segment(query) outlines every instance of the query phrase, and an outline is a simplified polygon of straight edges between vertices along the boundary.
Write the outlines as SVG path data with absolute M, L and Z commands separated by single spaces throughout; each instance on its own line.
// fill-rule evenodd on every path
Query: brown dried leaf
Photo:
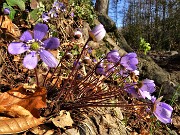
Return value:
M 180 129 L 180 116 L 174 116 L 172 120 L 172 124 L 173 123 L 175 127 Z
M 46 118 L 40 118 L 38 119 L 34 117 L 22 117 L 18 118 L 13 118 L 6 120 L 0 120 L 0 134 L 12 134 L 22 132 L 34 127 L 38 126 L 38 125 L 42 124 L 45 119 Z
M 34 0 L 31 0 L 31 1 L 30 5 L 31 9 L 36 9 L 37 8 L 39 4 L 38 5 L 38 1 Z
M 2 29 L 6 29 L 6 33 L 4 33 L 8 35 L 6 36 L 11 35 L 9 36 L 19 37 L 20 35 L 20 31 L 18 27 L 13 23 L 12 22 L 9 18 L 9 17 L 5 15 L 6 16 L 1 15 L 0 18 L 0 28 Z
M 0 106 L 0 113 L 5 113 L 13 117 L 20 117 L 24 116 L 25 117 L 29 116 L 33 117 L 31 113 L 27 110 L 20 106 L 16 105 L 11 105 L 13 106 Z
M 56 117 L 52 119 L 53 124 L 58 127 L 63 128 L 65 128 L 67 126 L 72 126 L 73 122 L 74 123 L 70 115 L 70 113 L 64 110 L 61 110 L 59 116 Z
M 36 88 L 34 93 L 28 93 L 28 91 L 25 91 L 27 90 L 22 87 L 24 86 L 20 86 L 17 88 L 15 88 L 11 90 L 0 95 L 0 106 L 10 106 L 15 104 L 23 107 L 29 111 L 30 111 L 33 116 L 38 117 L 39 117 L 39 113 L 38 109 L 47 107 L 46 106 L 46 89 L 43 87 L 38 87 Z

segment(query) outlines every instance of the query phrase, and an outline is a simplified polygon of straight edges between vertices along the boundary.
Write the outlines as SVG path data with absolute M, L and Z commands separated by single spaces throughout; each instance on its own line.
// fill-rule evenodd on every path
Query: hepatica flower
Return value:
M 95 41 L 99 41 L 103 39 L 106 33 L 106 31 L 103 25 L 101 24 L 100 24 L 96 26 L 89 32 L 90 37 Z
M 154 114 L 157 118 L 157 119 L 166 124 L 169 123 L 173 122 L 172 121 L 171 117 L 173 109 L 170 105 L 163 102 L 160 102 L 160 99 L 162 98 L 160 98 L 156 100 L 155 99 L 153 112 Z
M 137 66 L 136 66 L 138 63 L 137 54 L 135 53 L 129 53 L 125 55 L 121 58 L 121 62 L 120 63 L 127 69 L 131 71 L 133 71 L 137 69 Z
M 109 52 L 106 57 L 109 62 L 116 63 L 120 60 L 120 56 L 118 51 L 117 50 L 113 50 Z
M 101 64 L 98 64 L 95 70 L 95 73 L 98 75 L 105 75 L 105 70 L 103 66 L 103 63 L 99 63 Z
M 52 37 L 43 41 L 42 40 L 47 33 L 48 32 L 48 28 L 46 24 L 45 24 L 40 23 L 36 24 L 34 28 L 33 35 L 28 31 L 26 31 L 22 34 L 20 38 L 21 42 L 13 42 L 9 44 L 8 49 L 9 53 L 13 54 L 14 55 L 20 54 L 26 52 L 26 51 L 30 53 L 24 57 L 23 64 L 24 66 L 29 69 L 33 69 L 37 66 L 38 60 L 38 55 L 42 59 L 44 63 L 48 65 L 50 67 L 56 67 L 58 64 L 58 62 L 54 56 L 48 51 L 45 49 L 56 49 L 60 44 L 59 39 L 54 37 Z
M 152 94 L 155 90 L 155 84 L 153 80 L 148 79 L 144 79 L 141 83 L 140 85 L 141 85 L 139 89 L 139 92 L 143 98 L 149 98 L 147 99 L 151 100 L 151 92 Z

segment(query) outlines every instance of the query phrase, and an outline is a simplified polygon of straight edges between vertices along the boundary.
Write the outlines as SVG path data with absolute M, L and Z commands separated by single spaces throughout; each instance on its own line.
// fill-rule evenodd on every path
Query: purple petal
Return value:
M 151 96 L 149 92 L 147 91 L 143 91 L 139 90 L 139 92 L 144 99 L 146 98 L 150 100 L 151 100 Z
M 143 91 L 147 91 L 151 93 L 153 93 L 155 90 L 155 85 L 153 80 L 145 79 L 142 81 L 143 86 L 142 84 L 142 87 L 140 89 Z
M 120 56 L 118 51 L 117 50 L 113 50 L 109 52 L 106 57 L 109 62 L 117 63 L 120 59 Z
M 33 39 L 31 33 L 28 31 L 26 31 L 21 35 L 20 40 L 23 41 L 28 42 L 28 41 Z
M 131 60 L 130 58 L 130 63 L 134 65 L 137 65 L 138 63 L 138 59 L 136 58 L 132 58 Z
M 26 46 L 27 45 L 21 42 L 13 42 L 9 44 L 8 48 L 8 52 L 15 55 L 18 54 L 24 53 L 26 51 L 30 49 L 28 48 L 30 47 Z
M 171 116 L 173 109 L 170 105 L 167 104 L 162 102 L 158 102 L 156 105 L 154 112 L 154 115 L 162 122 L 166 124 L 167 123 L 171 123 L 172 121 Z
M 60 44 L 60 42 L 58 38 L 52 37 L 48 39 L 43 42 L 44 43 L 44 47 L 47 49 L 56 49 Z
M 135 53 L 129 53 L 127 54 L 131 57 L 137 57 L 137 54 Z
M 34 28 L 34 39 L 42 40 L 46 34 L 48 30 L 48 26 L 45 24 L 39 23 L 35 25 Z
M 58 62 L 54 56 L 49 52 L 45 50 L 41 50 L 40 52 L 40 56 L 44 63 L 48 65 L 50 67 L 56 67 L 58 64 Z
M 34 69 L 37 65 L 38 61 L 37 54 L 36 56 L 35 52 L 31 52 L 30 54 L 26 55 L 23 61 L 24 68 L 25 67 L 29 69 Z
M 4 11 L 3 11 L 5 15 L 9 15 L 10 13 L 10 9 L 8 8 L 4 8 Z

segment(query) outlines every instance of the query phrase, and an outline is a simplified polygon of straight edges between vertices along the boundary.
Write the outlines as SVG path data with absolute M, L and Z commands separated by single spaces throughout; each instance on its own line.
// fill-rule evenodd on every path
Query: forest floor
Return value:
M 129 134 L 136 135 L 147 135 L 151 134 L 160 135 L 164 134 L 167 135 L 175 135 L 180 134 L 180 107 L 177 105 L 180 103 L 173 102 L 173 123 L 165 125 L 159 122 L 153 123 L 148 122 L 140 121 L 132 110 L 131 113 L 127 113 L 128 109 L 124 110 L 122 108 L 122 114 L 124 118 L 120 119 L 120 111 L 110 108 L 103 108 L 101 109 L 97 107 L 84 109 L 75 109 L 72 111 L 67 110 L 65 111 L 60 111 L 60 114 L 59 113 L 60 108 L 59 105 L 54 103 L 54 95 L 59 93 L 56 91 L 50 91 L 47 100 L 45 100 L 47 103 L 46 109 L 43 101 L 38 99 L 34 104 L 33 102 L 33 108 L 34 106 L 44 109 L 40 109 L 40 116 L 46 117 L 47 121 L 37 128 L 33 129 L 26 128 L 22 129 L 24 132 L 18 134 L 27 135 L 39 134 L 48 135 L 62 135 L 60 134 L 66 135 L 114 135 L 118 134 L 116 130 L 111 130 L 118 127 L 121 122 L 125 125 L 119 129 L 123 130 L 127 130 Z M 17 39 L 11 34 L 5 31 L 9 28 L 0 30 L 0 80 L 0 96 L 9 91 L 10 90 L 21 90 L 21 87 L 15 88 L 18 86 L 22 85 L 26 82 L 31 81 L 36 84 L 34 72 L 29 71 L 22 66 L 22 62 L 23 58 L 18 56 L 12 55 L 8 53 L 7 48 L 10 42 Z M 161 67 L 165 70 L 173 75 L 175 73 L 174 77 L 180 84 L 180 56 L 174 52 L 167 52 L 151 51 L 148 55 Z M 23 113 L 18 111 L 13 108 L 3 108 L 1 105 L 0 109 L 0 113 L 3 117 L 7 116 L 11 118 L 17 117 L 17 113 Z M 26 94 L 29 96 L 37 92 L 32 88 L 27 88 Z M 31 97 L 31 100 L 26 103 L 21 103 L 21 105 L 25 105 L 27 109 L 31 103 L 35 97 Z M 86 124 L 86 129 L 92 130 L 90 134 L 88 131 L 81 131 L 81 134 L 76 129 L 83 130 Z M 87 121 L 85 121 L 83 126 L 78 124 L 78 122 L 83 120 L 87 117 Z M 67 78 L 63 78 L 63 82 L 60 78 L 59 87 L 65 82 Z M 39 72 L 39 82 L 45 75 Z M 43 90 L 43 89 L 40 90 L 41 98 L 44 100 Z M 70 65 L 63 65 L 64 70 L 71 69 L 67 67 Z M 67 26 L 69 25 L 68 19 L 65 18 L 64 21 Z M 18 19 L 17 25 L 23 28 L 24 24 L 20 24 Z M 67 27 L 63 27 L 61 35 L 66 34 L 63 30 Z M 58 80 L 57 78 L 53 78 L 52 84 Z M 37 110 L 31 110 L 36 116 Z M 121 133 L 119 131 L 119 135 L 127 134 L 125 132 Z M 20 119 L 19 125 L 21 124 L 24 119 Z M 0 125 L 2 127 L 4 121 L 0 120 L 1 121 Z M 33 119 L 30 123 L 37 123 Z M 59 23 L 59 19 L 55 24 L 55 26 Z M 9 115 L 9 109 L 13 110 Z M 23 115 L 24 117 L 24 112 L 28 113 L 25 108 Z M 40 124 L 42 120 L 37 119 Z M 10 97 L 13 103 L 14 98 Z M 88 68 L 93 68 L 91 64 Z M 25 119 L 25 123 L 26 123 L 29 119 Z M 59 123 L 59 119 L 64 120 Z M 47 77 L 50 81 L 49 77 L 47 72 Z M 130 97 L 126 98 L 131 101 Z M 71 124 L 73 120 L 75 124 Z M 70 32 L 71 27 L 68 27 Z M 91 91 L 94 91 L 94 89 L 90 89 Z M 77 22 L 81 24 L 81 21 Z M 29 29 L 26 26 L 25 29 Z M 68 97 L 71 99 L 74 97 Z M 69 113 L 69 112 L 71 113 L 71 118 Z M 13 133 L 17 133 L 15 130 Z M 32 80 L 27 80 L 30 78 Z M 61 116 L 56 116 L 59 114 Z M 11 123 L 13 128 L 13 123 Z M 50 70 L 51 75 L 53 76 Z M 0 102 L 2 98 L 1 96 Z M 142 112 L 138 112 L 139 114 Z M 1 127 L 0 128 L 1 133 Z M 148 127 L 148 129 L 145 128 Z

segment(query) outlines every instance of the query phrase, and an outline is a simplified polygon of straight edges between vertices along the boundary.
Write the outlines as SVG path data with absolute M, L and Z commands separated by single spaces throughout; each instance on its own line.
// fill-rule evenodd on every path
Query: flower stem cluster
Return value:
M 50 79 L 48 78 L 49 70 L 46 74 L 42 85 L 46 87 L 49 91 L 58 90 L 58 91 L 52 99 L 56 99 L 53 102 L 59 103 L 60 107 L 67 110 L 72 109 L 97 106 L 106 107 L 108 106 L 125 107 L 141 106 L 141 108 L 152 110 L 151 113 L 155 115 L 157 119 L 164 123 L 171 123 L 171 117 L 173 109 L 171 106 L 163 102 L 160 102 L 160 99 L 156 99 L 153 95 L 155 91 L 155 84 L 153 80 L 147 79 L 140 81 L 138 77 L 139 74 L 137 66 L 138 62 L 137 54 L 134 52 L 127 53 L 123 55 L 119 54 L 118 50 L 113 50 L 108 53 L 103 59 L 94 61 L 92 59 L 92 50 L 88 45 L 91 40 L 95 42 L 99 42 L 105 37 L 106 33 L 104 26 L 100 24 L 93 28 L 89 33 L 89 37 L 90 37 L 84 45 L 78 44 L 78 40 L 82 37 L 83 33 L 81 31 L 77 31 L 73 36 L 76 36 L 75 41 L 70 42 L 67 46 L 59 47 L 60 43 L 59 39 L 55 37 L 45 38 L 48 32 L 48 26 L 42 23 L 38 23 L 34 26 L 34 30 L 32 32 L 27 30 L 22 34 L 20 38 L 20 42 L 13 42 L 9 44 L 8 48 L 8 52 L 11 54 L 16 55 L 24 53 L 27 53 L 23 59 L 23 63 L 24 67 L 31 69 L 35 69 L 38 64 L 39 56 L 45 64 L 49 67 L 54 68 L 53 73 L 52 71 Z M 53 9 L 49 14 L 55 17 L 57 11 L 65 11 L 64 5 L 61 3 L 56 1 L 53 5 Z M 65 50 L 59 61 L 48 51 L 55 49 L 61 51 Z M 130 97 L 138 101 L 142 104 L 127 104 L 121 102 L 126 101 L 125 97 Z M 72 54 L 75 43 L 77 47 L 77 53 Z M 113 103 L 111 101 L 117 98 L 117 102 Z M 55 77 L 56 81 L 52 81 Z M 59 85 L 57 85 L 60 79 Z

